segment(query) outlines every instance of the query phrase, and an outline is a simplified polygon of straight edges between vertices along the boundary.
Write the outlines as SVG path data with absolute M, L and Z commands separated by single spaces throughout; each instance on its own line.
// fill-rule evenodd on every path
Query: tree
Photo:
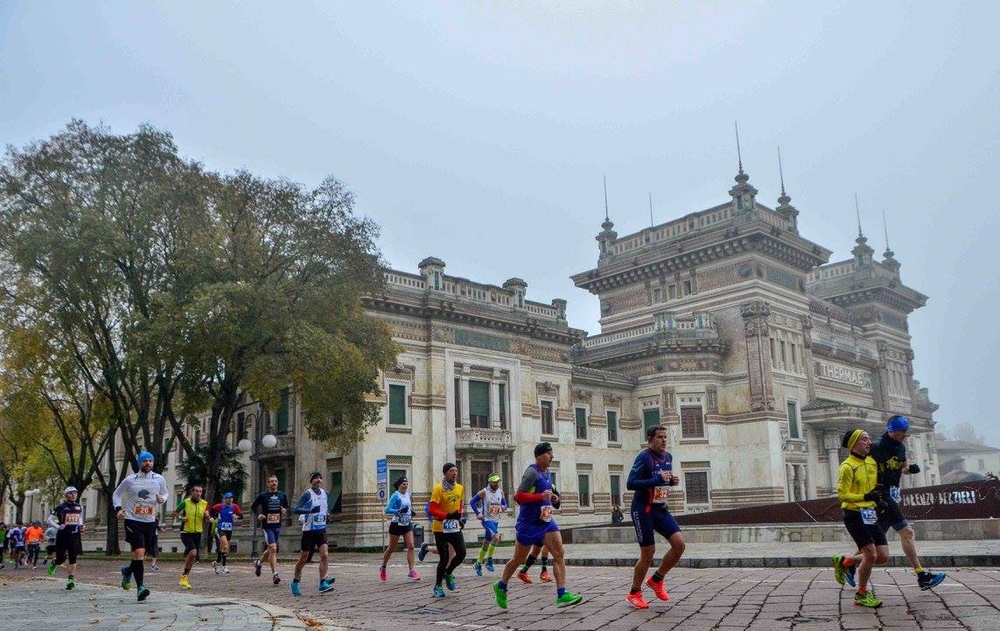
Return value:
M 959 440 L 979 444 L 985 444 L 985 437 L 977 431 L 975 426 L 971 423 L 966 421 L 958 423 L 953 427 L 951 433 L 954 440 Z
M 224 449 L 217 469 L 213 470 L 209 468 L 209 445 L 201 445 L 196 447 L 193 455 L 178 463 L 177 470 L 179 474 L 185 481 L 184 489 L 185 495 L 193 486 L 200 485 L 204 487 L 208 480 L 214 478 L 220 495 L 230 491 L 237 498 L 242 499 L 247 486 L 247 472 L 240 458 L 240 451 L 235 449 Z

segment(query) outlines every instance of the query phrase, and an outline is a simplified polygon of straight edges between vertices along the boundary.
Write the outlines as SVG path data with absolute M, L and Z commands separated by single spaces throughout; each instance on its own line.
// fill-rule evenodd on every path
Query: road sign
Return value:
M 376 460 L 378 497 L 379 501 L 385 501 L 387 495 L 388 477 L 388 462 L 385 458 Z

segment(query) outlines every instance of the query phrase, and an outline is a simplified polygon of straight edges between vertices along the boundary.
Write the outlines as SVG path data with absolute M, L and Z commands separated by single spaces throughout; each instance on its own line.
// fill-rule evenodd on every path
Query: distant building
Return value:
M 1000 475 L 1000 449 L 985 445 L 968 441 L 956 440 L 939 440 L 936 444 L 939 461 L 939 467 L 942 483 L 952 483 L 985 479 L 989 474 Z

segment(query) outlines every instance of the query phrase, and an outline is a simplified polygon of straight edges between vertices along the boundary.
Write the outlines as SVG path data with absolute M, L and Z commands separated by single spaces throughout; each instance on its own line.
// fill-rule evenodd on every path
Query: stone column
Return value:
M 490 383 L 490 427 L 496 429 L 500 429 L 499 398 L 500 373 L 498 369 L 494 369 Z
M 795 501 L 794 486 L 794 478 L 795 474 L 794 469 L 794 465 L 786 463 L 785 467 L 786 469 L 786 485 L 787 501 L 791 502 Z
M 805 499 L 810 500 L 817 499 L 816 485 L 812 479 L 811 481 L 807 466 L 803 466 L 803 474 L 806 491 Z
M 741 315 L 744 321 L 748 376 L 749 383 L 750 411 L 774 410 L 772 375 L 772 361 L 767 344 L 769 336 L 768 320 L 770 313 L 770 305 L 765 301 L 756 300 L 741 304 Z
M 806 486 L 806 465 L 797 465 L 797 478 L 799 494 L 798 497 L 800 501 L 804 501 L 807 499 Z
M 463 366 L 460 378 L 461 396 L 461 424 L 463 428 L 469 428 L 471 424 L 469 409 L 469 390 L 470 370 L 469 366 Z
M 840 460 L 839 456 L 840 438 L 835 432 L 824 432 L 823 439 L 823 446 L 827 453 L 829 461 L 828 466 L 829 470 L 831 494 L 835 496 L 839 475 Z

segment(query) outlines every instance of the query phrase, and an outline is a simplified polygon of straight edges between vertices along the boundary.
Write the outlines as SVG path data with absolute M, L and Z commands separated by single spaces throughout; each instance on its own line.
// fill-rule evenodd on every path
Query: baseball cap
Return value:
M 499 482 L 501 481 L 501 477 L 496 474 L 494 474 L 490 476 L 489 475 L 488 482 Z
M 232 492 L 227 492 L 223 494 L 223 499 L 233 498 L 234 496 Z
M 73 493 L 77 493 L 78 489 L 74 486 L 68 486 L 64 491 L 64 495 L 66 494 Z

